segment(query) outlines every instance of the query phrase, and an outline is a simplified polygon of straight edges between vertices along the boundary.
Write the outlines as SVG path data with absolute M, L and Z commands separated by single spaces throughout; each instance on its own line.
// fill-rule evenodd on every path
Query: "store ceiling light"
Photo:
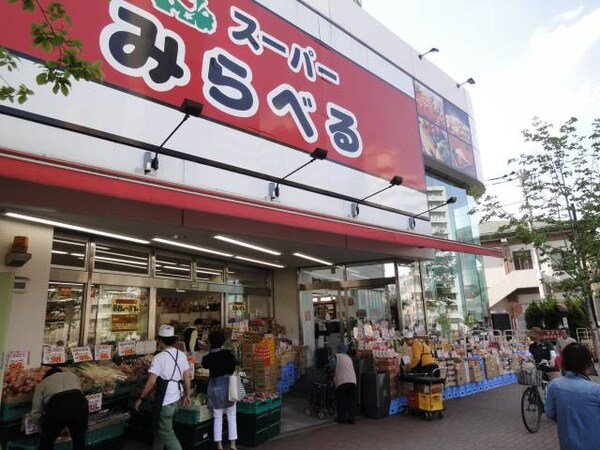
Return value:
M 222 276 L 222 272 L 221 272 L 214 270 L 197 269 L 196 272 L 199 273 L 211 275 Z
M 325 265 L 335 265 L 333 264 L 335 263 L 324 260 L 308 255 L 298 252 L 294 252 L 293 255 L 298 257 Z
M 116 258 L 106 257 L 96 255 L 94 259 L 104 262 L 114 262 L 125 263 L 130 265 L 139 266 L 147 266 L 148 264 L 147 262 L 143 262 L 130 260 Z
M 228 253 L 210 249 L 190 244 L 187 244 L 182 242 L 159 238 L 153 238 L 152 241 L 164 244 L 182 248 L 199 252 L 213 254 L 225 257 L 233 257 L 233 254 Z
M 280 252 L 260 246 L 243 241 L 231 238 L 221 235 L 217 235 L 213 237 L 218 240 L 230 243 L 244 247 L 259 251 L 265 253 L 278 256 L 282 254 Z
M 52 249 L 51 253 L 61 255 L 66 255 L 69 253 L 65 251 L 53 250 Z
M 110 238 L 120 240 L 141 244 L 149 244 L 149 241 L 129 236 L 113 233 L 103 231 L 86 227 L 78 226 L 66 223 L 21 214 L 9 212 L 4 212 L 5 216 L 26 221 L 43 224 L 64 229 L 67 229 Z
M 254 259 L 241 256 L 235 256 L 235 259 L 251 262 L 277 268 L 285 268 L 285 266 L 265 261 L 259 260 Z

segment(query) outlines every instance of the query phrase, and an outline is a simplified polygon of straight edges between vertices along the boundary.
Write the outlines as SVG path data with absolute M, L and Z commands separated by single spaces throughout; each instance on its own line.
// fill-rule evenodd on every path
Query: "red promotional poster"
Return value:
M 415 103 L 414 99 L 266 8 L 250 0 L 222 1 L 210 0 L 123 0 L 97 1 L 65 0 L 64 5 L 72 20 L 71 35 L 83 42 L 83 56 L 92 61 L 101 60 L 105 85 L 177 108 L 186 98 L 203 104 L 202 116 L 212 121 L 310 153 L 319 146 L 328 150 L 328 160 L 389 180 L 395 175 L 402 175 L 406 186 L 425 191 L 424 171 Z M 29 29 L 32 20 L 42 20 L 40 16 L 22 12 L 16 5 L 5 4 L 1 6 L 4 26 L 0 30 L 0 44 L 35 59 L 48 57 L 38 49 L 32 49 Z

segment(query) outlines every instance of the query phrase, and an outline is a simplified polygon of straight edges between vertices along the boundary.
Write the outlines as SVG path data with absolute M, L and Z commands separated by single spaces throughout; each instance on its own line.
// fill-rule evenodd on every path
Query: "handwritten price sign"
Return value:
M 93 359 L 90 348 L 87 346 L 83 347 L 74 348 L 71 350 L 74 362 L 76 363 L 81 362 L 90 361 Z
M 128 356 L 135 355 L 136 353 L 136 342 L 134 341 L 126 341 L 122 342 L 118 342 L 118 355 L 121 356 Z
M 29 357 L 29 352 L 25 351 L 13 351 L 7 353 L 6 360 L 6 371 L 19 371 L 25 369 L 28 363 Z
M 95 345 L 95 350 L 94 352 L 96 361 L 97 360 L 110 360 L 112 355 L 112 346 L 110 345 Z
M 86 395 L 86 399 L 88 400 L 88 411 L 90 414 L 93 413 L 100 411 L 102 408 L 102 393 L 96 393 L 98 394 L 94 394 Z
M 61 346 L 56 346 L 45 345 L 43 348 L 43 364 L 63 364 L 66 360 L 66 356 L 65 347 Z

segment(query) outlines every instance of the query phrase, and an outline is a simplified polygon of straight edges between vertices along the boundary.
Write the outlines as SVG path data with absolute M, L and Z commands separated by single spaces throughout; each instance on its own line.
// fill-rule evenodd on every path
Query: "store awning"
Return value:
M 503 256 L 499 250 L 402 231 L 382 228 L 334 217 L 323 216 L 264 202 L 254 202 L 249 200 L 163 182 L 145 177 L 106 171 L 47 158 L 4 151 L 0 155 L 0 202 L 5 208 L 10 206 L 52 209 L 61 217 L 82 218 L 93 217 L 95 223 L 102 222 L 105 226 L 124 227 L 128 220 L 149 225 L 142 230 L 138 224 L 127 231 L 152 232 L 150 224 L 156 225 L 156 234 L 168 227 L 236 233 L 265 239 L 296 242 L 349 251 L 348 255 L 340 254 L 339 262 L 357 259 L 357 255 L 364 254 L 366 259 L 385 255 L 410 258 L 430 258 L 432 249 L 497 257 Z

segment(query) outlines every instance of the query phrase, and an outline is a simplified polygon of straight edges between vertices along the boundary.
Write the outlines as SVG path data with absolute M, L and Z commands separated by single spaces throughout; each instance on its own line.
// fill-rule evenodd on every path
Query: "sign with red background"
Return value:
M 425 184 L 415 100 L 267 9 L 250 0 L 225 1 L 176 0 L 171 7 L 168 0 L 92 1 L 64 0 L 65 8 L 73 20 L 72 35 L 84 42 L 83 56 L 90 60 L 101 60 L 106 83 L 122 90 L 150 98 L 178 108 L 185 98 L 202 103 L 204 117 L 309 153 L 318 146 L 329 150 L 328 159 L 385 179 L 398 175 L 404 176 L 404 185 L 424 191 Z M 29 28 L 32 20 L 41 20 L 41 16 L 22 12 L 18 6 L 5 3 L 0 6 L 4 24 L 0 31 L 0 45 L 39 58 L 48 57 L 38 49 L 32 49 Z M 234 112 L 220 105 L 217 98 L 230 95 L 229 102 L 244 108 Z M 308 136 L 302 132 L 302 116 L 311 132 Z

